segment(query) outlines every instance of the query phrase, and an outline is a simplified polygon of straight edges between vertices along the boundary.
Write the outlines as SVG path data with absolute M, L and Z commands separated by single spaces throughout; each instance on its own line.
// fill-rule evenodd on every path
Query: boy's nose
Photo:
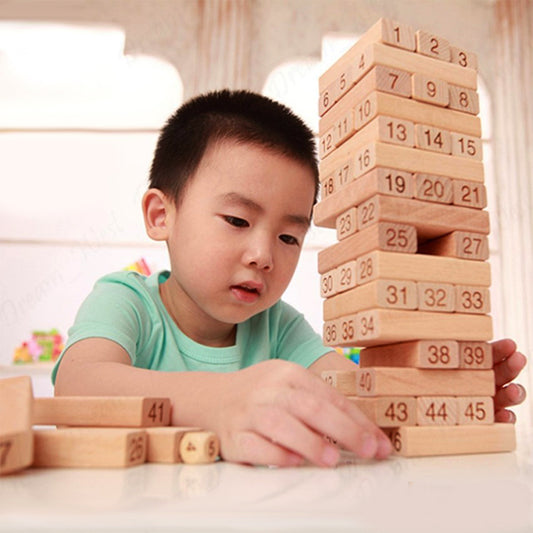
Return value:
M 263 271 L 270 272 L 273 268 L 273 260 L 271 246 L 265 242 L 258 242 L 256 241 L 249 246 L 246 252 L 245 261 L 248 265 L 253 266 Z

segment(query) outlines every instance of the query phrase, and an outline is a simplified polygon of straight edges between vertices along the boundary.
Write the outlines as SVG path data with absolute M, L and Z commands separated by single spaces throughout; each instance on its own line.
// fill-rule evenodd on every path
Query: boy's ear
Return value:
M 151 188 L 143 195 L 142 202 L 142 207 L 146 232 L 151 239 L 158 241 L 162 241 L 167 240 L 168 236 L 169 215 L 174 206 L 163 192 L 158 189 Z

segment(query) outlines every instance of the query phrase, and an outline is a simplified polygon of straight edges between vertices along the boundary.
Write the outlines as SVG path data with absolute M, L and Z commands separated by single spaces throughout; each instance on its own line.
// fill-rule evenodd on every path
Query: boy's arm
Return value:
M 383 433 L 346 399 L 318 377 L 297 364 L 279 360 L 269 360 L 239 371 L 227 373 L 201 372 L 163 372 L 132 367 L 128 353 L 119 345 L 104 338 L 91 338 L 74 343 L 64 354 L 56 378 L 56 395 L 127 395 L 169 397 L 173 405 L 172 425 L 197 426 L 216 431 L 221 443 L 221 454 L 224 459 L 237 462 L 285 466 L 301 464 L 304 459 L 321 466 L 333 466 L 339 459 L 339 450 L 323 438 L 327 435 L 358 456 L 368 458 L 384 458 L 392 451 L 390 443 Z
M 511 383 L 519 374 L 526 365 L 526 357 L 521 353 L 516 351 L 516 344 L 511 339 L 502 339 L 492 343 L 493 349 L 493 357 L 496 387 L 496 392 L 494 405 L 495 409 L 495 421 L 500 422 L 515 422 L 516 418 L 514 413 L 506 408 L 521 404 L 526 399 L 526 392 L 524 387 L 516 383 Z M 323 356 L 310 366 L 310 370 L 319 376 L 323 370 L 354 370 L 355 366 L 351 361 L 338 353 L 332 351 Z

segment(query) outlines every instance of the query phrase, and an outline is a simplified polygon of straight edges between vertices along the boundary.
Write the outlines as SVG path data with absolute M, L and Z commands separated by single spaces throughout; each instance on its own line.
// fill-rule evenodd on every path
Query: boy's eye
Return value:
M 232 216 L 224 216 L 225 221 L 227 222 L 231 225 L 237 227 L 248 227 L 249 225 L 247 221 L 241 218 L 236 217 Z
M 284 234 L 282 235 L 280 235 L 280 240 L 285 243 L 291 245 L 298 245 L 299 243 L 298 239 L 290 235 Z

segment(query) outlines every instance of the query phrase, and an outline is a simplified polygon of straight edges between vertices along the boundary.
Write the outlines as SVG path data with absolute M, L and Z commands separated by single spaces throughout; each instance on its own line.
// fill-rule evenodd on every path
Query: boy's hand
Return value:
M 324 439 L 325 434 L 344 448 L 353 452 L 361 458 L 384 458 L 391 453 L 392 447 L 388 438 L 343 396 L 311 372 L 293 363 L 277 360 L 269 360 L 229 375 L 221 393 L 218 413 L 212 429 L 216 431 L 221 441 L 221 454 L 224 459 L 235 462 L 283 466 L 301 465 L 305 460 L 320 466 L 333 466 L 338 462 L 340 453 L 337 447 Z
M 510 382 L 517 377 L 526 364 L 526 357 L 521 353 L 516 351 L 516 344 L 511 339 L 502 339 L 493 343 L 493 358 L 496 384 L 495 407 L 495 422 L 515 422 L 516 418 L 515 413 L 505 408 L 522 403 L 526 396 L 526 392 L 523 386 Z

